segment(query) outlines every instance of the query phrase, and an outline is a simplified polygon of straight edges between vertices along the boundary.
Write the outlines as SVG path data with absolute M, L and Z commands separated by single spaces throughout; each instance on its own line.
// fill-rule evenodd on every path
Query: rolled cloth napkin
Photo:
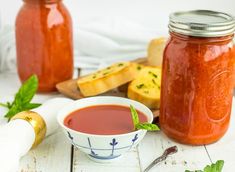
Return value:
M 117 17 L 115 18 L 105 17 L 94 20 L 90 20 L 84 23 L 74 23 L 74 60 L 75 68 L 88 68 L 97 69 L 101 65 L 106 64 L 108 65 L 115 62 L 120 61 L 132 60 L 138 58 L 146 56 L 146 49 L 150 40 L 158 36 L 162 36 L 164 34 L 162 32 L 152 28 L 147 27 L 124 18 Z M 4 26 L 0 31 L 0 71 L 16 71 L 16 61 L 15 40 L 14 27 L 10 26 Z
M 73 101 L 71 99 L 63 98 L 55 98 L 50 100 L 49 100 L 44 103 L 39 107 L 30 111 L 17 114 L 14 119 L 2 127 L 0 129 L 0 172 L 16 172 L 18 169 L 19 159 L 29 151 L 32 146 L 35 146 L 40 143 L 44 137 L 49 135 L 53 133 L 58 127 L 56 116 L 58 111 L 62 108 Z

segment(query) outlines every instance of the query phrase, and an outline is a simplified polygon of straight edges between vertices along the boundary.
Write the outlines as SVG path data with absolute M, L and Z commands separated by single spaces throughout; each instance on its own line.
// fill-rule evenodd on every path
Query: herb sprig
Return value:
M 184 172 L 222 172 L 222 169 L 224 165 L 224 161 L 223 160 L 219 160 L 215 163 L 210 164 L 212 165 L 207 165 L 203 170 L 199 170 L 191 171 L 187 170 Z
M 42 104 L 35 103 L 31 103 L 31 101 L 33 98 L 37 90 L 38 86 L 38 79 L 36 75 L 32 75 L 29 79 L 25 81 L 19 89 L 15 96 L 14 101 L 12 102 L 0 103 L 0 107 L 1 106 L 8 108 L 9 110 L 4 117 L 8 119 L 8 121 L 15 115 L 20 112 L 36 108 Z
M 160 130 L 158 126 L 157 125 L 146 122 L 144 123 L 140 123 L 138 114 L 135 108 L 131 105 L 130 104 L 130 108 L 133 122 L 134 126 L 134 130 L 141 129 L 147 130 L 150 131 L 156 131 Z

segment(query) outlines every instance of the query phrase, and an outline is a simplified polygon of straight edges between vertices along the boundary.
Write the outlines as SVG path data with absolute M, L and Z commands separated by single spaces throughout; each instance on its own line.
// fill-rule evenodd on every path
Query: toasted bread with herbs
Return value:
M 135 73 L 135 79 L 141 71 L 145 66 L 137 63 L 132 63 L 132 66 L 134 70 L 133 70 Z M 129 83 L 126 83 L 126 84 L 119 86 L 118 89 L 120 92 L 124 92 L 127 93 Z
M 134 71 L 137 78 L 138 74 L 142 71 L 143 68 L 144 70 L 145 65 L 140 64 L 136 63 L 132 63 L 132 67 L 134 68 Z
M 134 68 L 132 63 L 128 62 L 122 62 L 120 63 L 116 63 L 106 68 L 86 76 L 79 79 L 78 78 L 77 84 L 81 92 L 84 96 L 93 96 L 104 93 L 110 90 L 118 87 L 133 80 L 136 76 L 136 72 Z
M 150 108 L 153 109 L 158 109 L 160 104 L 160 98 L 161 78 L 161 69 L 157 67 L 144 67 L 138 75 L 138 77 L 131 82 L 128 87 L 128 93 L 127 91 L 128 98 L 138 101 L 144 104 Z
M 148 54 L 147 61 L 148 59 L 148 64 L 152 66 L 158 66 L 158 67 L 162 65 L 163 53 L 166 43 L 167 39 L 163 37 L 158 38 L 154 39 L 149 43 L 148 50 Z

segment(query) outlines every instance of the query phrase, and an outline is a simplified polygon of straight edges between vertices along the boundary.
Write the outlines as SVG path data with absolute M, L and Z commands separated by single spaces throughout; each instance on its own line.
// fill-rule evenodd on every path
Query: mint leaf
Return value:
M 140 123 L 136 125 L 136 129 L 142 129 L 150 131 L 159 131 L 160 129 L 157 125 L 149 123 Z
M 193 171 L 185 170 L 185 172 L 218 172 L 222 172 L 223 167 L 224 165 L 224 161 L 223 160 L 219 160 L 215 163 L 210 164 L 212 165 L 207 165 L 204 169 L 203 171 L 201 170 L 197 170 Z
M 19 89 L 15 96 L 14 100 L 12 103 L 8 102 L 5 104 L 0 104 L 1 105 L 8 108 L 9 110 L 5 116 L 9 120 L 15 115 L 20 112 L 36 108 L 37 107 L 41 105 L 37 103 L 30 103 L 34 96 L 37 90 L 38 86 L 38 79 L 36 75 L 32 75 L 29 79 L 25 81 Z
M 130 107 L 133 123 L 135 128 L 138 123 L 139 125 L 139 117 L 137 112 L 133 106 L 131 104 Z
M 148 123 L 149 122 L 141 123 L 139 121 L 139 117 L 137 112 L 133 106 L 131 104 L 130 107 L 132 117 L 132 119 L 134 126 L 135 131 L 137 129 L 143 129 L 149 131 L 156 131 L 160 130 L 158 126 L 154 124 Z

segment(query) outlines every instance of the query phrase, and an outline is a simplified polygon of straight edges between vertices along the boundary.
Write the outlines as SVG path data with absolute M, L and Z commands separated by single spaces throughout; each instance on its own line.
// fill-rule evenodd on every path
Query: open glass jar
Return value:
M 163 131 L 170 137 L 182 143 L 197 145 L 208 144 L 216 141 L 223 136 L 227 129 L 229 124 L 233 93 L 233 80 L 234 74 L 233 70 L 235 59 L 232 42 L 235 23 L 234 18 L 227 14 L 213 11 L 197 10 L 198 11 L 178 12 L 171 14 L 169 27 L 170 31 L 170 38 L 164 52 L 162 78 L 160 113 L 160 124 Z
M 25 81 L 30 75 L 35 74 L 39 77 L 39 91 L 42 92 L 54 91 L 57 83 L 71 78 L 73 73 L 73 51 L 72 28 L 72 23 L 70 15 L 66 8 L 63 4 L 61 0 L 24 0 L 24 3 L 19 12 L 16 19 L 16 38 L 17 60 L 18 74 L 22 82 Z

